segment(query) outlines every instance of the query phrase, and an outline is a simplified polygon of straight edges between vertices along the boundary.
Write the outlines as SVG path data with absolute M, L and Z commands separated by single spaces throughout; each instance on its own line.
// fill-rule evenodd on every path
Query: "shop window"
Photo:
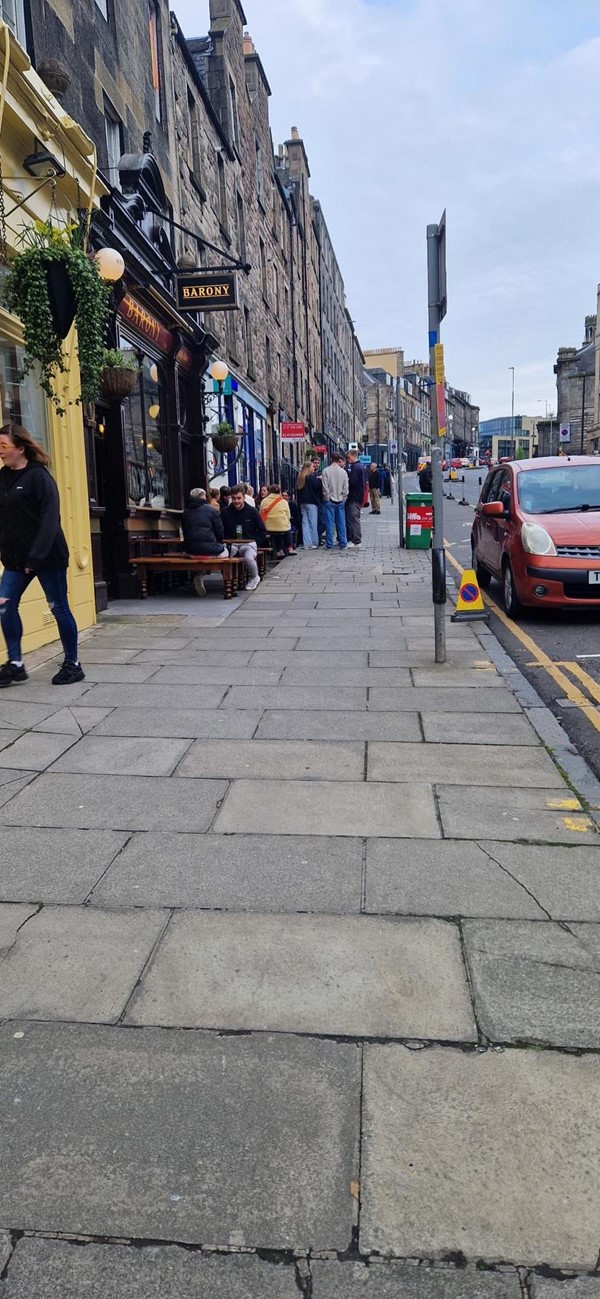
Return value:
M 161 83 L 159 28 L 159 14 L 156 0 L 149 0 L 149 8 L 148 13 L 151 74 L 156 119 L 160 122 L 162 118 Z
M 149 505 L 159 508 L 169 504 L 169 489 L 165 463 L 166 395 L 160 367 L 148 357 L 142 357 L 138 388 L 123 404 L 128 496 L 130 506 Z
M 200 141 L 200 133 L 198 115 L 198 106 L 192 91 L 188 88 L 189 140 L 189 162 L 194 178 L 198 184 L 201 184 L 201 177 L 202 171 Z
M 243 201 L 241 196 L 238 191 L 237 196 L 237 215 L 238 237 L 238 249 L 240 260 L 246 262 L 246 240 L 245 221 Z
M 34 369 L 21 383 L 19 377 L 23 363 L 23 350 L 7 340 L 0 339 L 0 416 L 2 425 L 11 421 L 23 425 L 49 453 L 45 398 Z
M 219 208 L 219 220 L 224 231 L 228 232 L 227 190 L 226 192 L 225 166 L 222 155 L 218 151 L 217 156 L 218 184 Z
M 121 188 L 118 165 L 123 153 L 123 125 L 118 115 L 105 98 L 105 131 L 107 166 L 107 172 L 110 185 L 114 187 Z
M 229 79 L 229 91 L 231 119 L 231 138 L 234 145 L 239 149 L 240 137 L 239 117 L 238 112 L 236 87 L 231 76 Z
M 26 38 L 24 4 L 24 0 L 0 0 L 0 19 L 4 21 L 10 29 L 13 34 L 25 48 L 26 45 Z
M 253 356 L 252 333 L 250 311 L 246 305 L 244 308 L 244 329 L 247 364 L 247 371 L 249 376 L 254 378 L 254 363 Z

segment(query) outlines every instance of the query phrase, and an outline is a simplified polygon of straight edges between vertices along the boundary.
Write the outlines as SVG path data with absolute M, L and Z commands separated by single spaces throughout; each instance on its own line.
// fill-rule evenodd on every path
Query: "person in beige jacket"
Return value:
M 277 558 L 283 558 L 286 554 L 294 554 L 295 551 L 291 543 L 291 519 L 289 505 L 282 495 L 280 484 L 271 484 L 268 490 L 268 494 L 260 503 L 260 514 L 264 524 L 270 536 Z
M 322 481 L 325 516 L 326 538 L 326 548 L 332 550 L 334 546 L 334 528 L 337 533 L 339 547 L 344 551 L 347 547 L 347 531 L 346 526 L 345 503 L 348 496 L 349 486 L 348 475 L 344 467 L 344 457 L 337 453 L 332 456 L 332 463 L 323 471 Z

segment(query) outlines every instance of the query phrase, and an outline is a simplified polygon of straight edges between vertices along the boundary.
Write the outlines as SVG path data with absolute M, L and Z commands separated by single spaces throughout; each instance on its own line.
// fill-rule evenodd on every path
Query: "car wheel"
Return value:
M 472 543 L 472 568 L 475 572 L 476 577 L 479 587 L 484 590 L 488 588 L 491 582 L 491 575 L 488 570 L 483 567 L 478 561 L 474 545 Z
M 515 586 L 514 577 L 510 563 L 506 561 L 503 571 L 503 588 L 505 611 L 510 618 L 517 619 L 522 611 L 522 607 L 517 595 Z

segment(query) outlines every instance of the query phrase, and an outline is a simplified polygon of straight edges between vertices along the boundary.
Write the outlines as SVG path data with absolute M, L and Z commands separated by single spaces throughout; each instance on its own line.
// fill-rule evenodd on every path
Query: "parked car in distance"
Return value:
M 476 508 L 471 538 L 473 566 L 480 586 L 486 588 L 494 576 L 503 584 L 505 608 L 510 617 L 517 618 L 523 606 L 566 608 L 577 606 L 600 609 L 600 459 L 593 457 L 569 456 L 512 461 L 491 470 L 483 486 Z

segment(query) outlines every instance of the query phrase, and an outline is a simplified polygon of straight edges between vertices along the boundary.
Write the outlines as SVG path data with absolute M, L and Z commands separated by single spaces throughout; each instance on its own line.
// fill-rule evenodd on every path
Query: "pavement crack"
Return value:
M 506 867 L 500 862 L 479 842 L 478 845 L 491 862 L 497 866 L 516 884 L 523 890 L 540 909 L 546 915 L 549 920 L 553 920 L 551 913 L 543 905 L 530 889 L 525 885 Z

